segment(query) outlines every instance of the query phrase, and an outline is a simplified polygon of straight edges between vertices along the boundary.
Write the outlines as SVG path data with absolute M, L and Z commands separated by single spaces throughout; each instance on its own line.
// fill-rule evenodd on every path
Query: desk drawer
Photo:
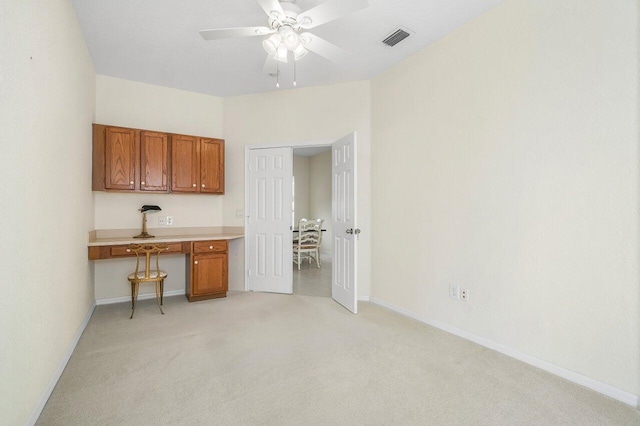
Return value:
M 193 254 L 212 253 L 223 253 L 227 252 L 227 241 L 223 240 L 216 241 L 203 241 L 193 242 Z
M 128 245 L 123 245 L 119 246 L 112 246 L 110 253 L 112 257 L 135 256 L 135 253 L 128 250 Z M 167 243 L 169 249 L 162 254 L 169 253 L 182 253 L 182 243 Z

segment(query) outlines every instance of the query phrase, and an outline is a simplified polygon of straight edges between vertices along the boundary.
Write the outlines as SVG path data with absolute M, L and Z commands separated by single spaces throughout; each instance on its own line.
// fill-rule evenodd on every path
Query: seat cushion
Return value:
M 159 276 L 158 275 L 157 271 L 151 271 L 149 274 L 149 279 L 155 279 Z M 145 272 L 140 270 L 137 274 L 137 280 L 138 279 L 144 279 L 145 277 Z M 163 271 L 159 271 L 160 278 L 165 278 L 167 277 L 167 273 Z M 129 281 L 130 280 L 135 279 L 136 277 L 134 273 L 133 273 L 128 276 Z

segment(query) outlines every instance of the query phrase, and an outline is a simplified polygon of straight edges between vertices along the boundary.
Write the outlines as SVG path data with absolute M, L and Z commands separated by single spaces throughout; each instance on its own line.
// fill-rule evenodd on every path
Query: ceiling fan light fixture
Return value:
M 303 44 L 299 44 L 295 50 L 293 52 L 294 56 L 294 60 L 297 61 L 301 59 L 308 54 L 308 50 L 301 45 Z
M 284 41 L 285 45 L 288 50 L 295 51 L 296 48 L 300 45 L 300 41 L 298 35 L 295 33 L 290 33 L 292 34 L 288 34 Z
M 284 26 L 280 29 L 279 33 L 282 38 L 282 42 L 283 42 L 287 49 L 293 51 L 300 43 L 299 37 L 296 31 L 292 27 L 288 26 Z
M 288 50 L 284 44 L 280 44 L 277 49 L 276 53 L 274 57 L 277 61 L 287 63 L 288 61 Z
M 272 55 L 276 55 L 281 42 L 281 38 L 280 35 L 276 34 L 272 34 L 272 35 L 263 40 L 263 47 L 268 54 Z
M 302 44 L 307 44 L 311 43 L 312 39 L 311 35 L 308 33 L 303 33 L 299 35 L 300 40 Z

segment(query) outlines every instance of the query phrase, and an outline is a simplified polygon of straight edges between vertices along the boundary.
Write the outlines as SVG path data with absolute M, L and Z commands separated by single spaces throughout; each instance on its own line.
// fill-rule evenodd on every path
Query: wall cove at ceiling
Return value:
M 372 80 L 373 269 L 372 298 L 412 314 L 511 349 L 637 396 L 640 392 L 639 204 L 638 7 L 637 1 L 572 0 L 509 0 Z M 449 284 L 470 288 L 470 302 L 465 303 L 448 298 Z M 411 223 L 411 237 L 397 231 L 397 223 Z

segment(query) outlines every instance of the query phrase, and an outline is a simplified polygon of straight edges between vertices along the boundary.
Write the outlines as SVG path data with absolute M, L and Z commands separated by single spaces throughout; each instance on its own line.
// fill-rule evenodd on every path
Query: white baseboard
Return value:
M 96 300 L 96 305 L 105 305 L 118 303 L 131 302 L 131 296 L 124 296 L 122 297 L 108 298 Z M 176 296 L 185 294 L 185 290 L 175 290 L 171 291 L 164 291 L 164 297 Z M 156 297 L 155 292 L 151 293 L 138 294 L 138 300 L 154 299 Z
M 370 301 L 370 297 L 368 296 L 358 296 L 357 300 L 360 301 L 364 302 L 368 302 Z
M 96 302 L 94 301 L 69 345 L 51 379 L 42 394 L 40 399 L 27 422 L 29 426 L 35 425 L 63 372 L 68 362 L 94 311 L 96 307 Z
M 495 342 L 475 335 L 465 331 L 414 313 L 407 310 L 373 297 L 369 297 L 370 302 L 416 320 L 440 329 L 511 357 L 585 387 L 632 406 L 637 407 L 639 403 L 639 396 L 622 390 L 567 369 L 518 351 Z

